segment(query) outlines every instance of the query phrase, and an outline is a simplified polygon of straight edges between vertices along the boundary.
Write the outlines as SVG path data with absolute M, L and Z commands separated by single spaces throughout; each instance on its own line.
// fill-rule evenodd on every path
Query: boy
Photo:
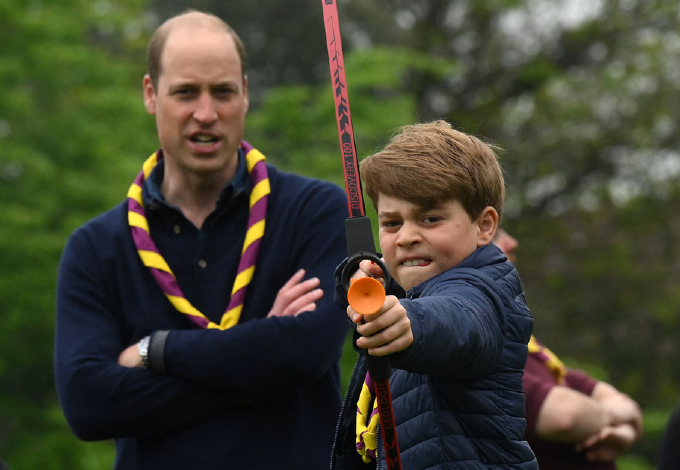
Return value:
M 360 166 L 365 189 L 378 211 L 380 245 L 385 263 L 395 281 L 408 293 L 407 299 L 389 295 L 377 314 L 361 316 L 348 306 L 346 312 L 361 336 L 355 344 L 375 356 L 389 355 L 393 369 L 390 384 L 402 461 L 404 469 L 538 469 L 533 453 L 523 438 L 525 426 L 522 374 L 534 320 L 525 304 L 523 289 L 515 268 L 492 242 L 503 209 L 504 180 L 493 149 L 476 138 L 457 131 L 443 121 L 404 127 L 381 152 L 366 158 Z M 373 405 L 373 398 L 360 397 L 366 375 L 365 359 L 361 355 L 352 376 L 339 422 L 332 457 L 332 469 L 385 468 L 381 437 L 369 409 L 356 409 L 366 402 Z M 353 277 L 382 276 L 379 266 L 364 260 Z M 338 300 L 347 298 L 340 283 L 336 283 Z

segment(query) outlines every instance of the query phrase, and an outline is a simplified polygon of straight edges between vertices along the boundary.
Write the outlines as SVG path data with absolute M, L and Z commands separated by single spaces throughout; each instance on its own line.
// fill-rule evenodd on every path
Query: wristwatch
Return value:
M 150 336 L 146 336 L 139 341 L 138 346 L 138 351 L 142 361 L 142 368 L 148 369 L 149 364 L 148 353 L 150 338 Z

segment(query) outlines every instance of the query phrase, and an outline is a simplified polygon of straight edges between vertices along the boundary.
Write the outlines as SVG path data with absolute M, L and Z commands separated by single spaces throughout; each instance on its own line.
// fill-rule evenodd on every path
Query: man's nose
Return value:
M 209 93 L 202 93 L 197 102 L 197 106 L 194 112 L 193 116 L 199 123 L 204 124 L 209 124 L 217 120 L 217 114 L 213 99 Z

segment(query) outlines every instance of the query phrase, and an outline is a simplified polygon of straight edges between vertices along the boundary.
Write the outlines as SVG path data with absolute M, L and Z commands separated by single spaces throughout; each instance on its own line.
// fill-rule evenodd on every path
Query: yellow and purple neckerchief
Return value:
M 374 383 L 368 372 L 367 372 L 357 404 L 356 429 L 356 447 L 364 462 L 368 463 L 376 458 L 377 438 L 377 427 L 379 420 L 379 409 L 377 403 Z
M 565 381 L 567 373 L 567 369 L 563 363 L 558 357 L 542 344 L 532 335 L 528 344 L 528 349 L 529 353 L 534 355 L 539 358 L 554 375 L 559 385 L 563 385 Z
M 242 140 L 241 145 L 245 154 L 248 172 L 254 185 L 250 195 L 250 208 L 246 235 L 229 304 L 219 324 L 212 322 L 186 299 L 178 286 L 175 276 L 157 248 L 151 237 L 142 199 L 142 187 L 152 170 L 163 157 L 162 149 L 150 156 L 144 164 L 142 170 L 128 191 L 128 220 L 134 241 L 143 264 L 148 267 L 163 292 L 176 309 L 187 316 L 193 322 L 200 327 L 225 330 L 237 324 L 241 315 L 247 286 L 252 280 L 258 253 L 264 233 L 267 204 L 270 187 L 265 160 L 265 156 L 246 142 Z

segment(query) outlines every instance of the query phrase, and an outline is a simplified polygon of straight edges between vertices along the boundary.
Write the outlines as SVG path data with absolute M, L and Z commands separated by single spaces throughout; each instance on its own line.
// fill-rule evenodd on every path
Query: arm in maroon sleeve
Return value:
M 537 360 L 530 356 L 527 362 L 523 381 L 525 390 L 525 396 L 527 415 L 527 439 L 535 436 L 548 440 L 572 443 L 577 443 L 597 433 L 604 427 L 610 424 L 612 420 L 610 413 L 595 400 L 589 396 L 565 385 L 558 385 L 549 371 Z

